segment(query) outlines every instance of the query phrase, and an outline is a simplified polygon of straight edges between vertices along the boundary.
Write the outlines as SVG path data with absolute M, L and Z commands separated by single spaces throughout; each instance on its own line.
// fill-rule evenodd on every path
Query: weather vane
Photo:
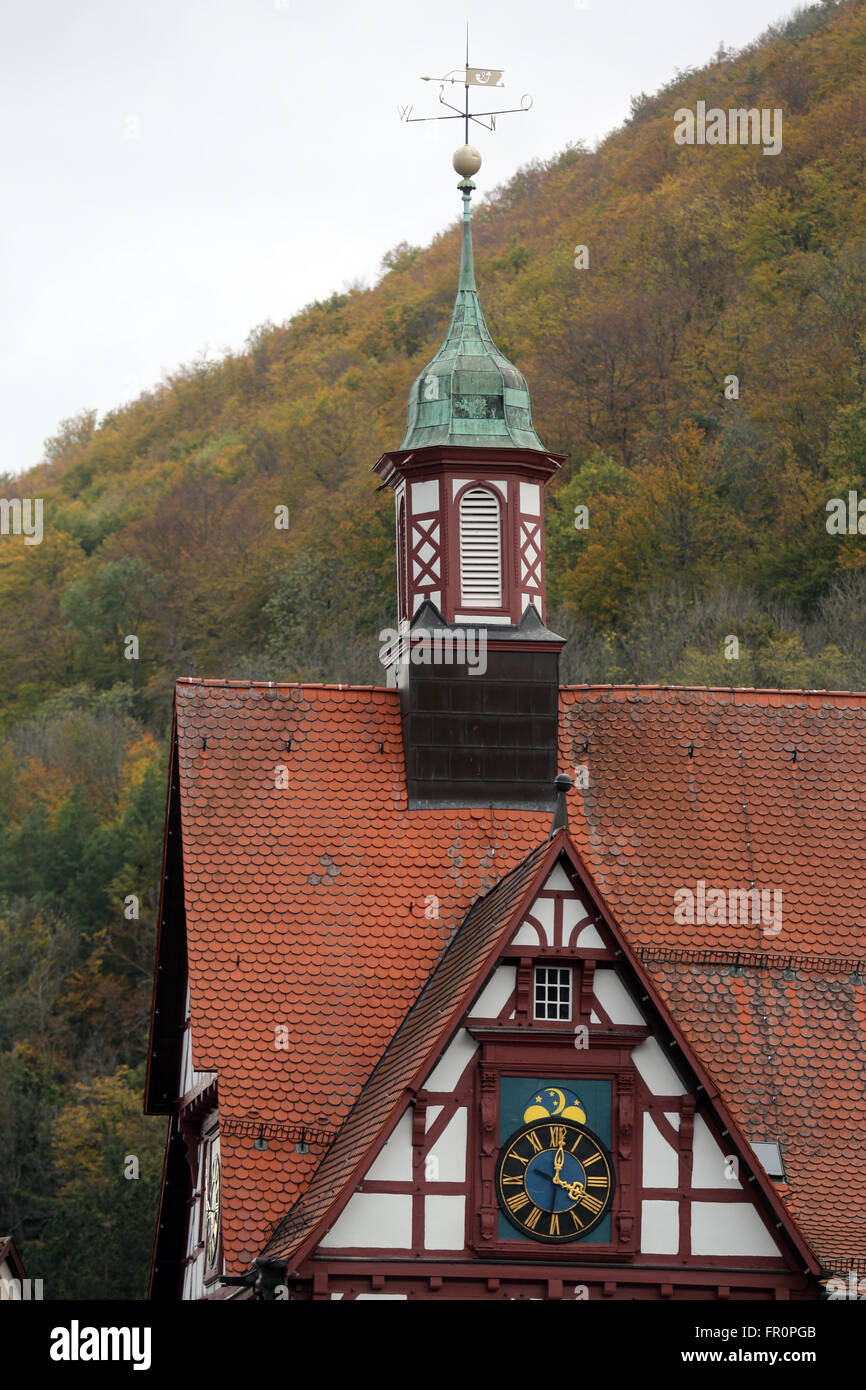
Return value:
M 502 88 L 502 70 L 472 67 L 469 61 L 469 37 L 467 24 L 465 69 L 454 69 L 441 78 L 421 77 L 424 82 L 436 82 L 440 83 L 439 102 L 455 114 L 429 117 L 415 117 L 411 115 L 413 105 L 398 108 L 401 120 L 406 123 L 458 119 L 464 120 L 465 144 L 469 144 L 469 122 L 473 121 L 491 131 L 496 130 L 496 116 L 527 111 L 533 106 L 533 97 L 528 94 L 523 95 L 518 108 L 506 108 L 493 111 L 469 111 L 469 87 Z M 465 100 L 464 111 L 453 105 L 444 97 L 446 84 L 456 85 L 461 83 L 465 85 Z

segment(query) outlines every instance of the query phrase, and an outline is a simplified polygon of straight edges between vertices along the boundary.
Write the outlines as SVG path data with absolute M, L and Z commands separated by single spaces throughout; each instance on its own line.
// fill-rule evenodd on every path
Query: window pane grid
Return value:
M 534 997 L 534 1018 L 542 1020 L 568 1021 L 571 1017 L 571 969 L 567 968 L 537 966 L 535 970 Z

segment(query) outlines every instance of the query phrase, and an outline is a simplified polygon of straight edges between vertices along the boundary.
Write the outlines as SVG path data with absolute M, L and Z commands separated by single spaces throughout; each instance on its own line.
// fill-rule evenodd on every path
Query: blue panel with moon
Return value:
M 555 1117 L 576 1122 L 594 1132 L 609 1151 L 612 1137 L 612 1083 L 606 1080 L 557 1080 L 548 1076 L 542 1078 L 502 1077 L 500 1087 L 499 1144 L 501 1148 L 515 1132 L 531 1122 Z M 584 1237 L 585 1244 L 607 1244 L 611 1238 L 611 1218 L 608 1212 L 600 1223 Z M 530 1236 L 517 1231 L 500 1210 L 498 1217 L 498 1235 L 504 1239 L 530 1240 Z M 531 1170 L 527 1175 L 526 1188 L 530 1196 L 542 1202 L 543 1196 L 535 1197 L 532 1187 L 534 1175 Z M 578 1176 L 567 1171 L 566 1179 Z M 539 1162 L 542 1167 L 546 1157 Z

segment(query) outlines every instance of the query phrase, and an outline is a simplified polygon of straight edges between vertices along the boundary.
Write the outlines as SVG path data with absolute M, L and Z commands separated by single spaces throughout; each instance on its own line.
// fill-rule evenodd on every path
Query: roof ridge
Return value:
M 834 690 L 822 688 L 756 687 L 624 683 L 596 683 L 566 683 L 560 686 L 560 692 L 570 691 L 643 692 L 655 691 L 676 693 L 687 692 L 752 696 L 787 695 L 809 697 L 818 696 L 866 701 L 866 690 Z
M 216 688 L 245 689 L 292 689 L 373 691 L 391 694 L 396 693 L 386 686 L 345 682 L 338 683 L 228 679 L 222 678 L 188 677 L 177 677 L 176 686 L 204 686 Z

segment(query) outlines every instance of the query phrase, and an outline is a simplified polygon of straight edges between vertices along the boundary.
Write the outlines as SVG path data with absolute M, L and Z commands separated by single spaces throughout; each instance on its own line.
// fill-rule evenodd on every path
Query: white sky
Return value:
M 104 411 L 137 395 L 181 362 L 241 347 L 250 329 L 268 318 L 278 323 L 307 303 L 358 280 L 374 282 L 383 253 L 402 239 L 422 245 L 456 218 L 459 208 L 450 156 L 463 137 L 459 122 L 405 126 L 397 116 L 398 103 L 436 115 L 438 87 L 417 80 L 461 65 L 468 17 L 472 63 L 505 69 L 501 106 L 533 93 L 533 111 L 501 119 L 495 135 L 474 129 L 484 160 L 478 194 L 505 181 L 532 157 L 548 158 L 574 139 L 594 143 L 628 116 L 630 94 L 655 91 L 681 68 L 705 64 L 721 42 L 739 48 L 795 7 L 786 0 L 477 0 L 69 0 L 0 0 L 0 149 L 3 195 L 0 243 L 0 472 L 17 472 L 40 460 L 43 441 L 63 419 L 87 407 Z

